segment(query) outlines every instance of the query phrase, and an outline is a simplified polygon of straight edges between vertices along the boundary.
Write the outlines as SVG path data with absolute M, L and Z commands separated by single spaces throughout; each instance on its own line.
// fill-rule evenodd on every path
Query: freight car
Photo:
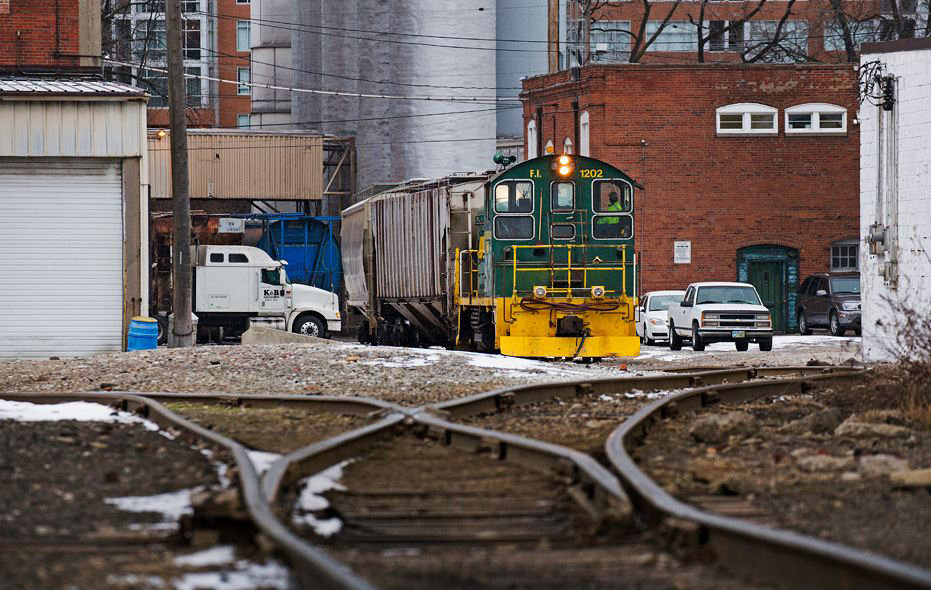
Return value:
M 341 239 L 348 308 L 364 317 L 359 335 L 362 342 L 412 346 L 427 345 L 481 349 L 521 357 L 584 357 L 635 356 L 640 353 L 633 312 L 636 305 L 636 267 L 633 206 L 636 184 L 628 175 L 604 162 L 591 158 L 566 154 L 539 157 L 487 175 L 453 176 L 426 182 L 411 182 L 370 197 L 342 211 Z

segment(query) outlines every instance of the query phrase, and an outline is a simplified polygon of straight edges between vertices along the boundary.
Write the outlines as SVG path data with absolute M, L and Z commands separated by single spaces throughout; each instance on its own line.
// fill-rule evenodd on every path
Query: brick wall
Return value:
M 79 0 L 59 0 L 56 17 L 56 0 L 0 0 L 0 69 L 29 69 L 49 67 L 60 68 L 73 68 L 79 66 Z
M 237 51 L 237 20 L 249 21 L 250 17 L 250 4 L 239 4 L 234 0 L 217 0 L 217 13 L 222 16 L 216 19 L 217 33 L 217 55 L 219 78 L 237 80 L 237 68 L 250 68 L 250 51 Z M 238 95 L 236 85 L 222 83 L 218 85 L 219 99 L 219 118 L 218 125 L 222 127 L 237 127 L 237 116 L 241 114 L 248 115 L 251 110 L 251 95 Z
M 542 107 L 542 118 L 538 122 L 543 144 L 552 139 L 558 154 L 567 136 L 576 146 L 574 102 L 590 115 L 590 155 L 624 170 L 647 188 L 639 192 L 635 209 L 635 235 L 641 263 L 641 291 L 679 288 L 698 280 L 737 280 L 737 250 L 746 246 L 772 244 L 798 249 L 800 275 L 828 270 L 831 242 L 858 236 L 859 132 L 856 119 L 857 79 L 853 66 L 802 65 L 798 66 L 694 64 L 690 65 L 618 65 L 582 67 L 577 82 L 566 72 L 530 78 L 523 85 L 525 127 Z M 840 136 L 787 136 L 784 132 L 784 108 L 805 103 L 829 103 L 847 108 L 847 134 Z M 764 137 L 718 136 L 715 109 L 731 103 L 761 103 L 778 109 L 778 134 Z M 692 264 L 673 264 L 673 241 L 691 240 Z
M 921 48 L 889 53 L 863 53 L 863 63 L 879 60 L 885 67 L 884 74 L 896 76 L 896 102 L 892 111 L 884 111 L 878 106 L 864 102 L 861 109 L 862 129 L 860 202 L 861 208 L 861 272 L 863 316 L 863 353 L 866 361 L 888 360 L 896 356 L 898 327 L 905 321 L 916 321 L 915 317 L 897 317 L 892 314 L 890 302 L 899 301 L 926 317 L 931 301 L 931 203 L 931 112 L 931 39 L 908 40 Z M 876 222 L 896 230 L 898 247 L 893 258 L 891 252 L 871 256 L 867 245 L 870 226 Z M 898 259 L 897 286 L 883 278 L 884 265 L 894 258 Z M 882 170 L 883 178 L 881 193 L 876 190 L 880 148 L 884 151 Z M 883 148 L 878 137 L 879 118 L 883 119 Z M 891 136 L 897 137 L 897 145 L 890 143 Z M 882 203 L 878 211 L 877 200 Z

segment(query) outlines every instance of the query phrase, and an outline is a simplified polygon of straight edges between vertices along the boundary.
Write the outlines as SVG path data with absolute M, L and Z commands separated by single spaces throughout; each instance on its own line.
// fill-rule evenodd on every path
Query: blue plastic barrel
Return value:
M 127 350 L 131 351 L 136 350 L 148 350 L 157 348 L 158 331 L 158 325 L 157 320 L 149 317 L 139 316 L 131 318 L 127 341 Z

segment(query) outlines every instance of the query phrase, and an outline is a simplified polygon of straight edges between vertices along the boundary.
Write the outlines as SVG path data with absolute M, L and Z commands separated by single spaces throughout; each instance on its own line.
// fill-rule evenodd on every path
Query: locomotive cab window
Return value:
M 554 211 L 569 211 L 574 210 L 574 193 L 575 185 L 571 182 L 553 182 L 551 190 L 551 209 Z
M 632 202 L 630 185 L 621 181 L 607 180 L 596 180 L 593 184 L 592 196 L 594 212 L 598 213 L 621 212 L 630 212 L 632 209 Z
M 632 237 L 633 225 L 633 218 L 629 215 L 620 214 L 622 215 L 595 215 L 592 228 L 594 238 L 599 239 L 628 239 Z
M 529 215 L 506 215 L 502 216 L 497 216 L 494 221 L 494 236 L 496 239 L 509 240 L 526 240 L 534 238 L 534 218 Z
M 495 211 L 498 213 L 512 214 L 517 213 L 531 213 L 533 210 L 533 184 L 529 181 L 505 181 L 498 184 L 495 189 Z

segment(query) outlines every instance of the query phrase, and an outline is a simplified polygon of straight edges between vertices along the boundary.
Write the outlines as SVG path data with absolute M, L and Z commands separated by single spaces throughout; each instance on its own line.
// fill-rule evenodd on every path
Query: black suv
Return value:
M 860 278 L 858 274 L 838 274 L 818 273 L 805 278 L 799 290 L 797 304 L 797 312 L 799 331 L 804 335 L 810 334 L 813 327 L 827 327 L 833 336 L 843 336 L 847 330 L 852 330 L 859 336 L 861 332 L 861 313 Z

